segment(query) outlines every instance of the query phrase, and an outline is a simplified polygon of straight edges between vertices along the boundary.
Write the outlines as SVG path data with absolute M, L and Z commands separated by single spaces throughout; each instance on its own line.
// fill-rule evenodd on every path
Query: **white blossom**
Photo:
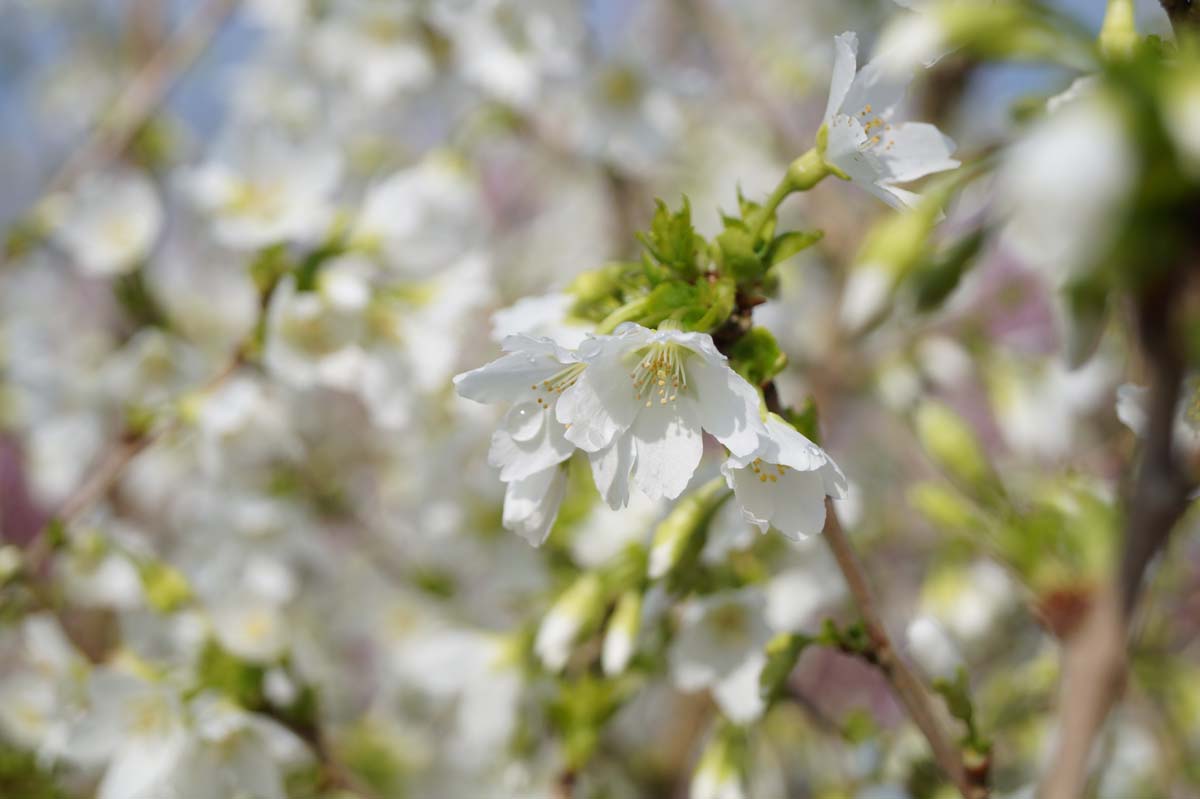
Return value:
M 91 174 L 83 177 L 67 195 L 52 199 L 50 208 L 54 237 L 66 248 L 81 271 L 88 275 L 104 277 L 129 272 L 148 256 L 163 227 L 163 209 L 157 192 L 150 180 L 141 173 L 129 170 Z
M 847 488 L 845 477 L 825 452 L 773 413 L 768 418 L 757 448 L 741 456 L 733 455 L 723 464 L 722 471 L 728 485 L 734 490 L 746 520 L 764 532 L 772 525 L 790 539 L 796 540 L 821 531 L 825 521 L 825 497 L 842 498 Z
M 674 499 L 688 486 L 702 455 L 702 431 L 710 434 L 736 454 L 751 452 L 762 427 L 758 412 L 759 398 L 756 390 L 730 368 L 708 335 L 665 328 L 653 331 L 629 322 L 618 327 L 612 336 L 592 337 L 581 346 L 580 355 L 587 367 L 562 395 L 557 407 L 557 420 L 568 426 L 565 438 L 590 454 L 596 484 L 611 507 L 622 507 L 628 503 L 630 481 L 649 497 Z
M 894 75 L 879 59 L 873 60 L 856 73 L 857 37 L 853 32 L 835 36 L 835 59 L 824 120 L 828 133 L 825 159 L 848 176 L 852 181 L 888 204 L 898 208 L 913 205 L 917 195 L 896 186 L 928 175 L 957 167 L 960 163 L 952 157 L 954 143 L 931 124 L 893 121 L 910 78 L 908 74 Z

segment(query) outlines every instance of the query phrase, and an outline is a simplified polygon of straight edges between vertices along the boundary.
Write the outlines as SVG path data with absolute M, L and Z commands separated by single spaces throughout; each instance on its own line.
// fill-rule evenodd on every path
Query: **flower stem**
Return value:
M 947 733 L 939 718 L 934 701 L 928 690 L 897 651 L 884 625 L 863 566 L 841 526 L 831 500 L 826 499 L 826 523 L 823 533 L 857 606 L 871 640 L 879 666 L 899 699 L 928 742 L 935 761 L 965 799 L 981 799 L 989 794 L 986 785 L 975 784 L 965 770 L 961 751 Z
M 791 163 L 783 178 L 769 197 L 766 203 L 760 210 L 757 221 L 751 232 L 751 240 L 756 241 L 766 225 L 768 219 L 772 218 L 784 199 L 792 193 L 809 190 L 832 172 L 824 160 L 818 148 L 812 148 Z
M 644 313 L 647 307 L 647 297 L 642 297 L 626 303 L 612 312 L 597 325 L 595 331 L 596 335 L 606 335 L 611 333 L 616 327 L 625 322 L 634 320 Z

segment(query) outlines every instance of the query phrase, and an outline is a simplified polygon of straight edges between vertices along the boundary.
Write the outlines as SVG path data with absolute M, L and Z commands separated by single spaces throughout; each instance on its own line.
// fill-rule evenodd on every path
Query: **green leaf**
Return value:
M 819 415 L 817 405 L 813 397 L 807 396 L 799 409 L 790 407 L 784 410 L 783 417 L 803 435 L 816 444 L 820 445 Z
M 691 220 L 690 205 L 686 195 L 678 212 L 671 212 L 661 200 L 656 200 L 656 210 L 649 232 L 638 233 L 638 238 L 657 262 L 679 276 L 690 280 L 698 276 L 697 253 L 704 244 L 704 239 L 695 233 Z
M 782 262 L 819 241 L 823 238 L 823 231 L 794 231 L 782 234 L 774 238 L 768 247 L 764 260 L 769 268 Z
M 760 695 L 767 704 L 771 704 L 782 695 L 787 685 L 788 679 L 804 649 L 814 641 L 810 636 L 797 633 L 780 633 L 768 643 L 766 649 L 767 661 L 762 670 L 759 683 Z
M 917 309 L 922 312 L 929 312 L 941 307 L 957 287 L 966 273 L 971 268 L 989 233 L 983 228 L 978 228 L 954 242 L 942 252 L 918 267 L 910 280 L 915 296 Z
M 754 247 L 755 242 L 750 233 L 739 226 L 727 228 L 716 237 L 717 259 L 725 274 L 734 278 L 739 285 L 753 285 L 761 279 L 766 268 Z
M 251 710 L 263 707 L 265 703 L 263 688 L 265 669 L 262 665 L 247 663 L 226 650 L 213 639 L 208 639 L 198 659 L 196 668 L 198 685 L 221 693 L 242 707 Z
M 759 386 L 764 384 L 782 371 L 787 363 L 787 357 L 780 349 L 773 335 L 766 328 L 754 327 L 739 338 L 728 353 L 731 367 L 753 385 Z

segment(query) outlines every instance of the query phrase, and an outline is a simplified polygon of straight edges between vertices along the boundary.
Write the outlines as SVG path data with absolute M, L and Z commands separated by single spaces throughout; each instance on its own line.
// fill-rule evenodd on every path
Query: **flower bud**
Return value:
M 653 579 L 660 579 L 669 573 L 680 561 L 692 543 L 697 544 L 697 550 L 702 542 L 695 539 L 703 533 L 712 514 L 729 493 L 722 478 L 718 478 L 681 500 L 665 519 L 656 528 L 649 557 L 648 575 Z
M 947 406 L 937 401 L 929 400 L 918 406 L 914 416 L 917 436 L 926 452 L 935 463 L 952 477 L 975 489 L 982 489 L 995 486 L 994 474 L 979 442 L 974 433 L 962 418 Z
M 701 757 L 693 776 L 690 788 L 691 799 L 744 799 L 748 796 L 745 777 L 747 770 L 748 747 L 744 731 L 727 724 L 716 732 Z
M 636 649 L 636 643 L 641 624 L 642 597 L 640 592 L 633 589 L 624 593 L 619 600 L 607 628 L 602 651 L 602 664 L 605 675 L 611 677 L 621 674 L 626 668 Z
M 589 572 L 580 576 L 558 599 L 544 618 L 538 630 L 534 645 L 535 653 L 548 670 L 556 672 L 566 666 L 572 646 L 596 620 L 602 610 L 603 596 L 603 582 L 597 574 Z
M 191 588 L 185 576 L 172 566 L 159 562 L 147 562 L 138 567 L 146 600 L 153 609 L 163 613 L 172 613 L 192 598 Z
M 915 618 L 907 627 L 906 636 L 908 648 L 912 657 L 930 679 L 953 681 L 964 664 L 962 657 L 957 646 L 951 639 L 943 627 L 931 616 L 923 615 Z

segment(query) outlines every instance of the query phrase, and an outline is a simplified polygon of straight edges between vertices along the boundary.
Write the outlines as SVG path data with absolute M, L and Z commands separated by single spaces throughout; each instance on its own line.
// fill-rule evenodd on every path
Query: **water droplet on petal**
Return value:
M 526 402 L 512 408 L 506 418 L 504 427 L 516 441 L 527 441 L 533 438 L 541 429 L 544 423 L 545 413 L 536 403 Z

